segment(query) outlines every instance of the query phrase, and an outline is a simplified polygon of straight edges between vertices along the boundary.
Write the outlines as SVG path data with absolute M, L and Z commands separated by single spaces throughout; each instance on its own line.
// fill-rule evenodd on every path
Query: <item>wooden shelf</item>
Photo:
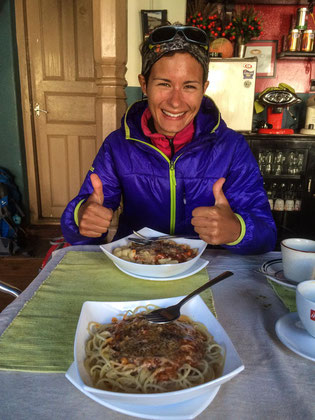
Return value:
M 282 179 L 301 179 L 303 175 L 303 174 L 296 175 L 288 174 L 278 174 L 280 175 L 272 174 L 262 174 L 263 178 L 266 179 L 271 179 L 275 178 Z
M 315 57 L 315 52 L 311 52 L 295 51 L 284 51 L 280 53 L 277 56 L 278 59 L 302 59 L 311 58 Z

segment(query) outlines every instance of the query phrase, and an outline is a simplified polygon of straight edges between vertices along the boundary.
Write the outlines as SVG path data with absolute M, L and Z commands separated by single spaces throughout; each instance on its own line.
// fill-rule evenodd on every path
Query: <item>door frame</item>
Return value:
M 106 0 L 106 3 L 101 0 L 92 0 L 93 9 L 94 57 L 95 64 L 97 93 L 96 98 L 96 121 L 97 141 L 100 146 L 108 134 L 119 127 L 121 118 L 126 109 L 126 96 L 124 88 L 128 85 L 125 78 L 127 57 L 127 0 Z M 16 37 L 17 41 L 21 92 L 21 99 L 26 159 L 26 166 L 29 203 L 30 223 L 35 224 L 59 224 L 59 218 L 41 218 L 41 207 L 39 183 L 39 175 L 36 148 L 31 77 L 30 61 L 28 51 L 26 0 L 15 0 Z
M 26 9 L 25 0 L 15 0 L 16 37 L 17 42 L 21 95 L 21 101 L 23 122 L 24 142 L 26 158 L 26 165 L 29 205 L 29 216 L 31 224 L 39 224 L 43 223 L 55 224 L 59 223 L 57 219 L 44 219 L 40 218 L 40 199 L 39 197 L 38 172 L 35 137 L 33 106 L 30 73 L 30 66 L 27 45 L 27 32 Z

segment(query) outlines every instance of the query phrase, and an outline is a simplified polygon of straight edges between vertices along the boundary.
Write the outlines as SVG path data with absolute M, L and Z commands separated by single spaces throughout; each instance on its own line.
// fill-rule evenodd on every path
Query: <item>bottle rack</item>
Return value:
M 265 179 L 273 178 L 275 177 L 279 179 L 300 179 L 304 175 L 308 154 L 308 149 L 293 149 L 289 148 L 285 149 L 273 148 L 258 148 L 255 154 L 261 173 Z
M 281 240 L 287 237 L 308 237 L 315 240 L 315 222 L 314 218 L 315 206 L 315 138 L 310 136 L 303 136 L 299 134 L 278 136 L 276 135 L 268 135 L 248 134 L 246 138 L 261 170 L 265 188 L 276 224 L 278 233 L 277 247 L 279 247 Z

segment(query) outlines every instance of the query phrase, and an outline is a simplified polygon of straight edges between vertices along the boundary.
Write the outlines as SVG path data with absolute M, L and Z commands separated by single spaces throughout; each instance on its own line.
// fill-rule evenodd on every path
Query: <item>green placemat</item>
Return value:
M 289 288 L 274 282 L 268 278 L 267 277 L 268 282 L 271 286 L 276 294 L 290 312 L 295 312 L 297 311 L 296 304 L 296 293 L 295 289 Z
M 89 252 L 69 251 L 38 289 L 32 298 L 25 305 L 0 338 L 0 369 L 11 370 L 46 372 L 66 372 L 73 360 L 73 349 L 75 332 L 82 306 L 85 301 L 127 301 L 164 298 L 185 295 L 209 280 L 206 268 L 189 277 L 174 281 L 149 281 L 128 276 L 115 267 L 111 261 L 101 252 Z M 207 289 L 201 296 L 211 311 L 216 315 L 213 300 L 211 289 Z

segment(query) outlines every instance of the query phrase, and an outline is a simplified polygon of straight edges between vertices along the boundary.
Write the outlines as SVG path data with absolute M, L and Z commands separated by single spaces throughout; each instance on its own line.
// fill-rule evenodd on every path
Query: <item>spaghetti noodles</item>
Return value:
M 88 326 L 90 337 L 86 344 L 86 353 L 85 366 L 92 378 L 93 384 L 96 388 L 117 392 L 140 393 L 151 393 L 166 392 L 184 389 L 199 385 L 214 379 L 221 375 L 224 362 L 224 356 L 222 347 L 216 343 L 204 325 L 193 321 L 188 316 L 182 316 L 176 321 L 164 324 L 149 323 L 143 316 L 144 312 L 152 311 L 152 307 L 139 307 L 125 314 L 121 320 L 114 319 L 111 324 L 100 324 L 92 321 Z

